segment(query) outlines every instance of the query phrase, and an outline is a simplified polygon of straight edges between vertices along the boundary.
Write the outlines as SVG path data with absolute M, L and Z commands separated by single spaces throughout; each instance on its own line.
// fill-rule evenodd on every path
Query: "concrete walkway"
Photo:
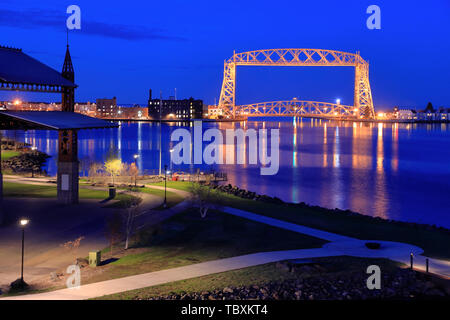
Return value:
M 425 271 L 427 257 L 420 255 L 424 252 L 421 248 L 408 244 L 396 242 L 373 240 L 361 240 L 332 233 L 320 230 L 302 226 L 249 212 L 229 207 L 225 207 L 220 210 L 230 214 L 258 222 L 304 234 L 329 241 L 331 242 L 322 247 L 334 252 L 341 252 L 341 255 L 346 255 L 359 257 L 382 258 L 386 258 L 409 265 L 410 263 L 410 254 L 412 253 L 414 257 L 414 269 Z M 450 261 L 429 258 L 429 271 L 436 274 L 450 279 Z M 381 249 L 377 250 L 370 250 L 365 245 L 366 242 L 377 242 L 381 244 Z
M 34 198 L 6 197 L 2 204 L 2 210 L 8 213 L 8 224 L 0 226 L 0 291 L 7 291 L 11 282 L 17 279 L 20 274 L 21 233 L 19 228 L 10 222 L 25 216 L 31 219 L 31 227 L 27 229 L 25 238 L 26 244 L 25 252 L 26 256 L 24 269 L 28 281 L 39 282 L 49 277 L 51 272 L 58 272 L 72 264 L 75 258 L 91 251 L 96 251 L 108 246 L 108 242 L 104 234 L 105 222 L 110 214 L 117 210 L 104 208 L 115 200 L 106 202 L 95 199 L 81 199 L 77 205 L 69 206 L 60 205 L 52 198 Z M 160 206 L 163 202 L 163 198 L 154 194 L 129 192 L 129 193 L 143 198 L 139 208 L 141 214 L 136 220 L 137 225 L 157 223 L 163 220 L 168 214 L 163 211 L 152 211 L 153 208 Z M 34 178 L 18 176 L 6 175 L 4 181 L 30 185 L 57 186 L 49 182 L 50 178 Z M 66 249 L 61 245 L 68 241 L 72 241 L 81 236 L 84 237 L 79 248 L 75 250 Z M 104 191 L 105 188 L 82 186 L 85 188 Z M 183 209 L 174 207 L 171 214 Z
M 421 256 L 423 250 L 415 246 L 403 243 L 384 241 L 376 241 L 381 244 L 381 248 L 377 250 L 370 250 L 365 245 L 368 240 L 360 240 L 294 224 L 225 206 L 224 212 L 248 219 L 330 241 L 321 248 L 266 252 L 245 255 L 195 264 L 191 265 L 101 282 L 90 284 L 74 289 L 64 289 L 46 293 L 9 297 L 4 299 L 26 300 L 30 299 L 37 300 L 60 300 L 67 299 L 71 300 L 86 299 L 138 289 L 176 281 L 194 278 L 211 274 L 244 268 L 289 259 L 314 258 L 346 255 L 359 257 L 386 258 L 408 264 L 410 253 L 414 254 L 419 269 L 423 268 L 425 257 Z M 431 272 L 450 277 L 450 262 L 434 259 L 430 259 Z

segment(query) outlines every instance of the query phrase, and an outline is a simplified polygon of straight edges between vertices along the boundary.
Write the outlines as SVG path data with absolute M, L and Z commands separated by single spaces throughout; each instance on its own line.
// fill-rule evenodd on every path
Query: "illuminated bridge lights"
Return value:
M 374 118 L 375 114 L 369 80 L 369 64 L 357 53 L 355 54 L 331 50 L 313 49 L 270 49 L 266 50 L 259 50 L 240 53 L 236 53 L 224 63 L 224 77 L 219 102 L 219 106 L 227 118 L 239 115 L 252 116 L 279 116 L 316 115 L 325 117 L 330 116 L 355 116 L 363 118 Z M 236 106 L 235 101 L 236 69 L 238 65 L 257 66 L 349 66 L 355 68 L 354 100 L 354 106 L 341 105 L 340 100 L 335 103 L 330 103 L 310 101 L 300 101 L 295 98 L 289 101 L 276 101 Z

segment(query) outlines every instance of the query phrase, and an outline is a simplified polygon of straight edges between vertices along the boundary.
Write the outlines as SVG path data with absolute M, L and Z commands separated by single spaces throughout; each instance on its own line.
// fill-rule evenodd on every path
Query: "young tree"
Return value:
M 134 184 L 136 187 L 137 183 L 137 177 L 139 173 L 139 171 L 135 163 L 133 161 L 129 167 L 129 171 L 130 177 L 131 175 L 134 179 Z
M 91 163 L 90 165 L 88 174 L 89 178 L 97 177 L 101 173 L 103 168 L 102 164 L 95 162 Z
M 121 240 L 123 236 L 123 220 L 121 214 L 118 212 L 114 212 L 112 215 L 107 218 L 106 225 L 106 230 L 105 234 L 110 246 L 110 252 L 111 258 L 113 255 L 113 248 L 114 244 Z
M 80 176 L 86 176 L 86 172 L 89 176 L 90 169 L 93 163 L 93 160 L 89 157 L 82 157 L 79 162 L 79 166 Z
M 108 172 L 112 178 L 112 183 L 114 187 L 114 177 L 119 175 L 121 173 L 122 169 L 122 164 L 121 160 L 116 158 L 112 158 L 112 159 L 107 160 L 104 165 L 106 172 Z
M 81 236 L 79 237 L 73 241 L 68 241 L 59 246 L 61 246 L 62 247 L 68 251 L 75 256 L 76 259 L 78 248 L 80 247 L 81 243 L 82 240 L 86 238 L 83 236 Z
M 219 206 L 222 198 L 220 192 L 215 189 L 213 189 L 209 186 L 194 182 L 190 185 L 188 190 L 191 194 L 191 200 L 199 209 L 201 217 L 205 218 L 209 209 Z
M 127 250 L 129 246 L 129 239 L 132 234 L 134 230 L 134 222 L 136 217 L 139 213 L 140 209 L 139 206 L 142 201 L 142 198 L 133 196 L 124 202 L 126 207 L 125 214 L 125 250 Z

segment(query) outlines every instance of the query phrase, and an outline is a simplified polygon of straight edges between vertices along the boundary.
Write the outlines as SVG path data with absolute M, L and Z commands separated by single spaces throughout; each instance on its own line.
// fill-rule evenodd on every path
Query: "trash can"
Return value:
M 94 252 L 89 252 L 89 264 L 91 267 L 95 267 L 100 265 L 101 261 L 101 253 L 100 251 L 96 251 Z
M 111 199 L 115 198 L 116 194 L 116 188 L 110 187 L 109 190 L 109 198 Z

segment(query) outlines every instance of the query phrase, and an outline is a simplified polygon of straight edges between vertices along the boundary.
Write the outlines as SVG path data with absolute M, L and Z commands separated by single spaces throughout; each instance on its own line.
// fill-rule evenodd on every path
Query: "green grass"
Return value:
M 275 263 L 262 265 L 224 272 L 191 279 L 178 281 L 160 285 L 144 288 L 96 298 L 98 300 L 116 300 L 147 299 L 153 297 L 164 296 L 174 294 L 181 295 L 187 293 L 222 290 L 226 287 L 238 287 L 255 285 L 260 286 L 273 281 L 287 281 L 302 278 L 328 275 L 329 276 L 354 271 L 365 272 L 368 265 L 374 264 L 380 266 L 385 273 L 398 267 L 397 263 L 384 259 L 371 259 L 348 257 L 334 257 L 332 258 L 325 258 L 313 259 L 326 269 L 325 273 L 318 274 L 300 273 L 302 274 L 288 272 L 277 268 Z
M 1 158 L 2 160 L 6 160 L 13 157 L 20 155 L 20 153 L 19 151 L 3 150 L 1 152 Z
M 162 205 L 152 209 L 153 210 L 163 210 L 174 206 L 182 202 L 184 199 L 183 197 L 174 192 L 168 191 L 166 191 L 166 198 L 167 200 L 165 209 Z M 119 188 L 117 189 L 127 190 L 138 193 L 140 192 L 149 194 L 157 196 L 163 199 L 164 199 L 165 193 L 164 195 L 164 190 L 156 189 L 144 187 L 145 188 Z
M 57 194 L 56 185 L 35 185 L 12 182 L 3 182 L 3 193 L 4 197 L 21 197 L 44 198 L 56 198 Z M 79 191 L 79 197 L 83 199 L 106 199 L 108 196 L 108 191 L 99 190 L 95 190 L 80 188 Z
M 4 197 L 26 197 L 41 198 L 45 198 L 56 197 L 56 186 L 50 186 L 52 185 L 46 186 L 25 184 L 12 182 L 3 182 L 3 193 Z
M 6 197 L 19 197 L 42 198 L 56 198 L 57 194 L 56 185 L 35 185 L 12 182 L 4 182 L 3 187 L 3 195 Z M 96 190 L 80 187 L 79 192 L 80 199 L 105 199 L 109 197 L 109 190 Z M 107 205 L 108 208 L 124 208 L 129 199 L 134 196 L 122 193 L 118 193 L 114 199 L 119 201 Z M 173 192 L 167 191 L 167 209 L 183 201 L 184 198 Z M 164 198 L 164 190 L 161 190 L 149 188 L 137 188 L 130 190 L 138 192 L 143 192 Z M 160 210 L 165 209 L 161 206 L 154 209 L 155 210 Z
M 56 185 L 35 185 L 10 182 L 4 182 L 3 187 L 3 193 L 4 197 L 18 197 L 41 198 L 56 198 L 57 194 Z M 79 188 L 79 199 L 96 199 L 103 200 L 109 197 L 109 190 L 98 190 L 83 188 Z M 128 194 L 118 193 L 114 199 L 117 201 L 104 207 L 109 208 L 117 208 L 121 209 L 125 208 L 129 201 L 133 196 Z
M 117 201 L 110 204 L 108 204 L 104 207 L 108 208 L 112 208 L 123 209 L 130 207 L 130 203 L 131 199 L 133 199 L 138 198 L 130 194 L 119 193 L 118 192 L 113 200 L 113 201 Z
M 166 195 L 167 203 L 166 209 L 174 206 L 180 203 L 184 200 L 184 198 L 176 193 L 170 191 L 166 191 Z M 151 194 L 164 198 L 164 190 L 155 189 L 149 188 L 140 188 L 141 191 L 147 193 Z M 165 209 L 162 205 L 160 206 L 153 209 L 154 210 L 161 210 Z
M 327 209 L 273 204 L 250 200 L 245 199 L 224 193 L 222 193 L 222 205 L 233 207 L 290 222 L 360 239 L 373 240 L 381 240 L 402 242 L 416 245 L 424 249 L 425 255 L 436 258 L 450 259 L 450 251 L 447 246 L 450 242 L 450 233 L 442 230 L 431 230 L 425 227 L 417 227 L 399 223 L 399 224 L 380 219 L 380 220 L 371 219 L 364 215 L 349 216 L 336 213 Z M 168 182 L 168 187 L 183 190 L 188 190 L 190 182 Z
M 105 265 L 102 271 L 87 279 L 82 279 L 83 283 L 90 283 L 182 266 L 191 264 L 257 252 L 321 247 L 326 241 L 269 226 L 216 211 L 211 211 L 205 219 L 200 218 L 199 212 L 193 209 L 189 209 L 170 218 L 158 226 L 147 229 L 138 233 L 133 240 L 132 249 L 125 252 L 125 256 L 120 256 L 118 260 Z M 103 259 L 107 259 L 111 256 L 105 253 L 109 252 L 105 247 Z M 115 250 L 116 255 L 120 253 Z
M 279 281 L 294 279 L 295 275 L 291 273 L 285 272 L 275 267 L 275 264 L 267 264 L 265 265 L 257 266 L 200 277 L 186 280 L 178 281 L 156 286 L 135 290 L 125 292 L 96 298 L 98 300 L 119 300 L 146 299 L 153 297 L 162 296 L 172 294 L 182 294 L 186 293 L 208 291 L 217 290 L 232 286 L 236 287 L 239 286 L 260 285 L 272 280 Z
M 190 190 L 190 182 L 178 181 L 167 181 L 167 188 L 171 188 L 189 192 Z M 157 183 L 150 184 L 152 185 L 164 187 L 164 182 L 159 182 Z

